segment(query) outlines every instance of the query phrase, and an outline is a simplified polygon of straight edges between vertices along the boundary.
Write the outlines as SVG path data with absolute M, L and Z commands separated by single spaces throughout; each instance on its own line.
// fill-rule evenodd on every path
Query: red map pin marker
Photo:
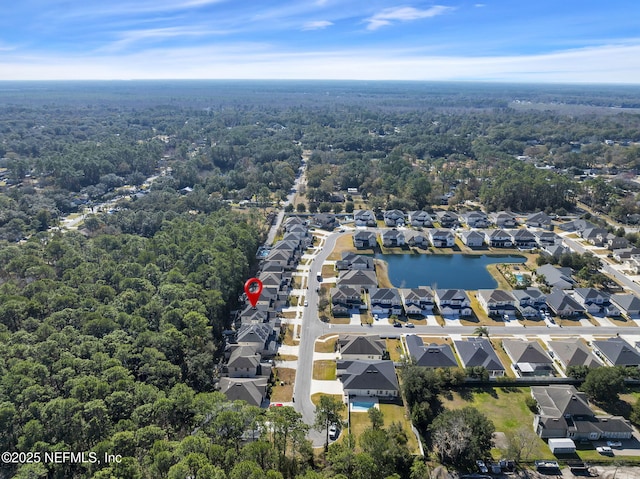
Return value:
M 259 279 L 255 278 L 250 278 L 245 282 L 244 289 L 246 294 L 253 308 L 255 308 L 261 294 L 263 288 L 263 284 Z

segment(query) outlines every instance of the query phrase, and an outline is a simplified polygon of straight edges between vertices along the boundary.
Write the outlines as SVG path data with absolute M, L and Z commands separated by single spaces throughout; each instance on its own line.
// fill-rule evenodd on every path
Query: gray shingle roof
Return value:
M 605 340 L 595 340 L 592 342 L 593 346 L 599 350 L 611 363 L 617 366 L 633 366 L 640 365 L 640 353 L 632 346 L 622 338 L 616 337 Z
M 337 361 L 337 368 L 342 371 L 341 379 L 345 390 L 364 390 L 362 389 L 389 391 L 398 391 L 398 382 L 393 362 L 388 360 L 381 360 L 379 361 Z
M 469 338 L 465 341 L 461 340 L 453 341 L 459 354 L 462 363 L 464 367 L 473 367 L 482 366 L 491 371 L 504 371 L 505 369 L 487 338 Z
M 431 344 L 425 346 L 422 339 L 416 335 L 407 335 L 405 339 L 409 354 L 416 362 L 418 366 L 433 368 L 437 368 L 458 367 L 458 363 L 450 346 L 446 344 L 441 345 Z

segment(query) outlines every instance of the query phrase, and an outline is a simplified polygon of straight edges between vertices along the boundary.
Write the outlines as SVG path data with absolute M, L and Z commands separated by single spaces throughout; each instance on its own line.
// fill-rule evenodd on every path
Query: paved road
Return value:
M 287 197 L 284 203 L 278 213 L 276 220 L 273 222 L 264 245 L 273 245 L 277 232 L 281 225 L 284 218 L 285 213 L 284 208 L 293 202 L 296 194 L 299 190 L 300 186 L 304 179 L 306 170 L 306 162 L 304 159 L 302 165 L 302 170 L 300 174 L 295 180 L 293 190 Z

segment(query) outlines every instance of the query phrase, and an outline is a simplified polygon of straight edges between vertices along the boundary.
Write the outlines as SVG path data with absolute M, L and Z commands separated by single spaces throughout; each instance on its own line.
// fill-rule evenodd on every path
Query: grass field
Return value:
M 378 286 L 381 288 L 392 288 L 394 287 L 389 278 L 388 273 L 388 262 L 379 260 L 375 260 L 376 273 L 378 281 Z
M 400 339 L 386 339 L 386 347 L 392 361 L 397 362 L 401 361 L 401 354 L 403 354 L 403 350 Z
M 274 370 L 274 376 L 276 379 L 275 385 L 273 386 L 270 398 L 271 402 L 288 402 L 292 400 L 293 392 L 293 385 L 295 381 L 296 370 L 289 368 L 278 368 L 277 366 Z
M 315 344 L 314 351 L 320 353 L 334 353 L 336 345 L 338 339 L 338 335 L 329 335 L 324 337 L 318 338 Z
M 522 427 L 531 428 L 533 421 L 533 414 L 525 404 L 525 398 L 530 396 L 530 388 L 490 388 L 466 389 L 451 393 L 450 397 L 442 399 L 446 409 L 458 409 L 469 406 L 475 407 L 493 421 L 496 431 L 505 433 L 515 431 Z M 543 459 L 554 459 L 553 455 L 546 444 L 542 439 L 537 439 L 530 458 Z M 499 455 L 499 450 L 494 452 Z
M 314 380 L 336 380 L 336 362 L 333 360 L 318 360 L 313 362 L 313 376 L 312 376 Z

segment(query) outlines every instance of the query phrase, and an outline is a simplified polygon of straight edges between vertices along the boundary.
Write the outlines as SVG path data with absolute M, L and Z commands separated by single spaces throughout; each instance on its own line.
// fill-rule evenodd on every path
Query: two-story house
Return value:
M 405 226 L 405 216 L 404 212 L 400 210 L 395 209 L 393 210 L 388 210 L 383 213 L 383 219 L 386 226 L 391 227 Z
M 432 314 L 434 303 L 433 293 L 430 288 L 424 287 L 419 288 L 400 289 L 400 293 L 403 300 L 405 312 L 408 315 L 415 315 L 415 316 L 428 314 Z
M 429 231 L 429 237 L 431 242 L 434 247 L 453 247 L 455 243 L 455 238 L 452 232 L 448 229 L 435 229 Z
M 371 314 L 383 316 L 398 315 L 402 314 L 402 301 L 398 289 L 394 288 L 369 288 L 370 306 Z
M 465 291 L 460 289 L 436 289 L 434 293 L 434 299 L 441 315 L 446 318 L 458 318 L 472 315 L 471 303 L 470 299 Z
M 497 289 L 479 289 L 477 292 L 478 303 L 489 316 L 507 316 L 511 319 L 515 319 L 516 315 L 516 298 L 508 291 Z

